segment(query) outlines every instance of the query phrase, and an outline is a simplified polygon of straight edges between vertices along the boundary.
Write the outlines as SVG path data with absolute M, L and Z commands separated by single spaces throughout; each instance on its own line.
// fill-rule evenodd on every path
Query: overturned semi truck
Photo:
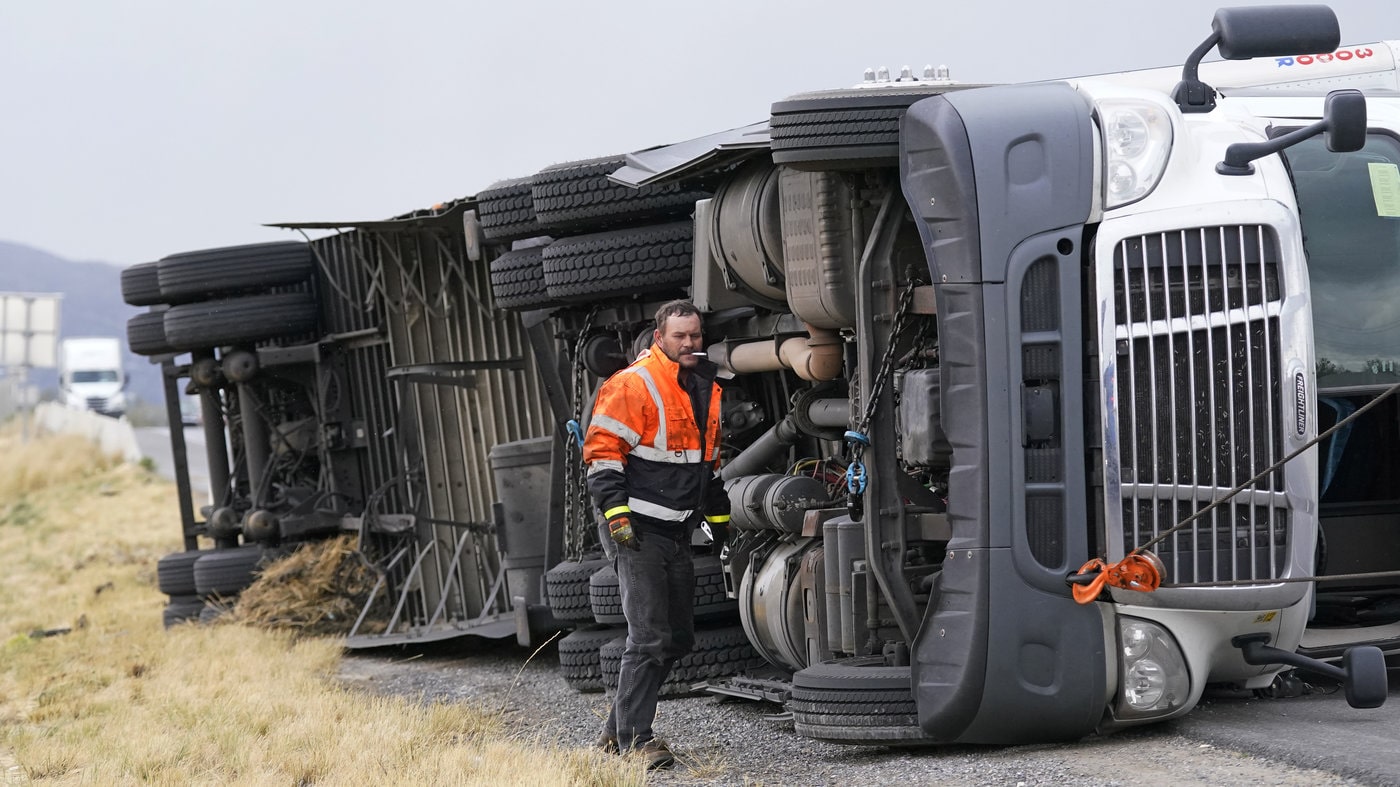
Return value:
M 1050 742 L 1187 713 L 1210 684 L 1266 688 L 1282 670 L 1300 666 L 1337 678 L 1356 708 L 1385 700 L 1387 656 L 1400 651 L 1400 375 L 1400 120 L 1395 43 L 1341 47 L 1337 18 L 1324 6 L 1225 8 L 1182 68 L 1003 86 L 960 85 L 934 69 L 781 99 L 765 122 L 662 147 L 552 166 L 451 203 L 381 221 L 286 223 L 287 229 L 335 231 L 317 240 L 191 251 L 126 270 L 125 300 L 149 308 L 128 324 L 131 348 L 162 363 L 173 426 L 181 391 L 199 394 L 213 489 L 209 506 L 180 510 L 186 549 L 160 561 L 167 622 L 205 614 L 204 597 L 238 592 L 268 554 L 348 532 L 378 580 L 346 642 L 353 648 L 475 635 L 539 643 L 556 634 L 563 678 L 578 690 L 604 690 L 615 677 L 624 629 L 613 574 L 582 479 L 579 443 L 598 384 L 646 346 L 657 304 L 684 295 L 703 310 L 709 356 L 724 369 L 722 472 L 733 506 L 733 534 L 722 555 L 696 534 L 698 652 L 678 666 L 663 692 L 710 691 L 786 703 L 800 735 L 861 744 Z

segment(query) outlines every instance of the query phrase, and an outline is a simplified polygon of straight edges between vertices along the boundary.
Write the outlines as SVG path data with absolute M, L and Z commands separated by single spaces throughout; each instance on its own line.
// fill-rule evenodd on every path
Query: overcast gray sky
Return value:
M 125 2 L 0 1 L 0 237 L 75 259 L 131 264 L 186 250 L 296 237 L 261 225 L 273 221 L 378 219 L 474 193 L 497 179 L 527 175 L 551 163 L 639 149 L 763 120 L 772 101 L 799 91 L 853 85 L 866 67 L 947 64 L 961 82 L 1006 82 L 1177 64 L 1208 34 L 1215 9 L 1223 5 L 1260 5 L 1250 0 L 1099 0 L 912 2 L 711 0 L 676 2 L 634 0 L 475 2 L 407 0 L 371 4 L 357 0 L 129 0 Z M 1345 44 L 1400 38 L 1394 0 L 1335 0 Z

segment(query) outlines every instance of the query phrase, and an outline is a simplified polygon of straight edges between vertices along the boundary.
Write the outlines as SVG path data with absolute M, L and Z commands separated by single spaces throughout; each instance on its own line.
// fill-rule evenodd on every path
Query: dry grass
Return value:
M 733 766 L 719 746 L 708 746 L 677 753 L 676 758 L 685 768 L 687 778 L 702 782 L 709 781 L 732 776 Z
M 219 619 L 268 628 L 292 630 L 304 635 L 348 633 L 375 585 L 377 575 L 355 550 L 356 537 L 351 533 L 304 545 L 288 556 L 269 565 L 252 585 L 240 594 L 230 614 Z M 367 624 L 362 630 L 372 632 L 380 629 Z
M 342 687 L 334 678 L 341 652 L 337 639 L 245 626 L 160 626 L 164 598 L 155 586 L 157 558 L 180 547 L 174 487 L 133 466 L 96 456 L 87 443 L 64 438 L 45 438 L 21 445 L 16 435 L 0 433 L 0 552 L 6 564 L 0 584 L 0 781 L 102 784 L 585 784 L 608 785 L 642 784 L 646 777 L 638 765 L 582 750 L 564 750 L 512 738 L 488 710 L 373 696 Z

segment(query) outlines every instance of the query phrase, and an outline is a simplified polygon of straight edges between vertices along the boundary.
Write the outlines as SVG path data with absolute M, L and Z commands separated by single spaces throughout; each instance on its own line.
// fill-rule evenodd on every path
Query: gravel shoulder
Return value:
M 706 695 L 662 700 L 655 729 L 679 754 L 676 769 L 652 774 L 653 784 L 831 784 L 935 783 L 949 785 L 1347 785 L 1361 783 L 1323 770 L 1302 768 L 1213 745 L 1182 734 L 1177 725 L 1163 725 L 1065 744 L 1000 747 L 951 746 L 906 750 L 829 744 L 797 736 L 778 706 Z M 338 677 L 346 684 L 372 693 L 401 696 L 428 702 L 460 702 L 501 715 L 518 736 L 566 746 L 591 747 L 609 706 L 602 693 L 582 694 L 571 689 L 557 672 L 557 651 L 549 644 L 530 660 L 530 650 L 508 643 L 465 638 L 426 649 L 387 648 L 346 653 Z

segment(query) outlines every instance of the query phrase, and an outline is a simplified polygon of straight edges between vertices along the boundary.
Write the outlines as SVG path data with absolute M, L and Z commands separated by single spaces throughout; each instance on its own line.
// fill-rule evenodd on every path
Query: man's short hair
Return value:
M 685 317 L 690 316 L 700 316 L 700 311 L 694 304 L 687 300 L 677 299 L 668 302 L 659 307 L 655 315 L 655 326 L 657 331 L 664 331 L 666 321 L 673 316 Z

